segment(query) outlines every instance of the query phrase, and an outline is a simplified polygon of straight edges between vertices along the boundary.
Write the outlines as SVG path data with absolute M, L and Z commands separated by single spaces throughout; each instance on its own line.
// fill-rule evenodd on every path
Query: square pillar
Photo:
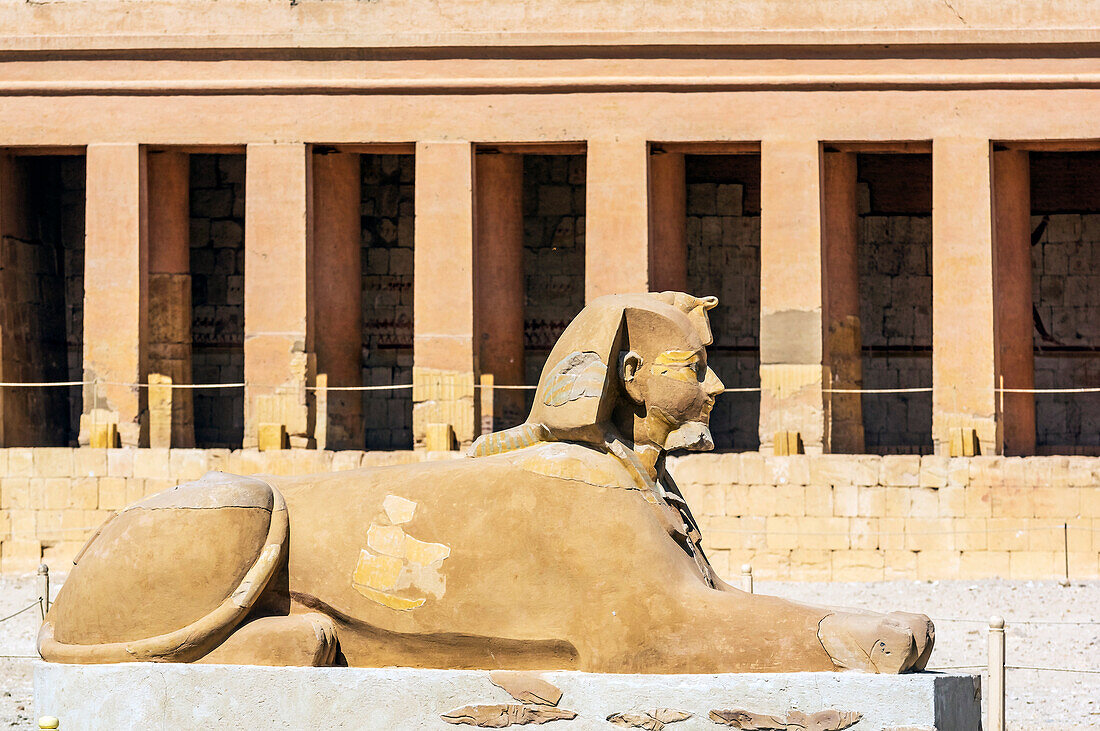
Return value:
M 643 138 L 592 140 L 587 143 L 587 161 L 585 245 L 585 302 L 606 294 L 642 292 L 650 291 L 651 271 L 649 236 L 649 161 L 648 144 Z
M 192 313 L 189 235 L 189 154 L 175 151 L 149 152 L 147 158 L 149 210 L 148 214 L 149 262 L 149 373 L 166 376 L 175 384 L 192 384 Z M 151 444 L 151 446 L 194 447 L 193 391 L 189 389 L 171 389 L 170 444 Z M 151 404 L 151 414 L 156 412 L 155 405 Z
M 1020 150 L 1002 150 L 994 152 L 994 180 L 993 193 L 996 270 L 996 331 L 999 374 L 997 385 L 1012 389 L 1034 389 L 1034 375 L 1032 281 L 1029 152 Z M 1036 445 L 1035 395 L 1028 393 L 1004 393 L 998 398 L 1002 413 L 1003 450 L 1006 455 L 1024 456 L 1034 454 Z
M 649 230 L 651 258 L 650 288 L 654 291 L 686 291 L 688 286 L 687 265 L 687 190 L 684 154 L 672 152 L 652 153 L 649 159 Z M 691 292 L 698 297 L 714 293 Z
M 474 173 L 473 146 L 468 142 L 419 142 L 416 147 L 415 200 L 414 293 L 413 435 L 416 446 L 425 446 L 429 424 L 450 424 L 459 443 L 467 446 L 479 433 L 478 403 L 474 396 L 474 384 L 478 367 L 474 336 L 476 329 L 475 298 Z
M 858 264 L 857 155 L 851 152 L 826 152 L 823 156 L 823 211 L 825 258 L 824 296 L 825 324 L 824 356 L 831 388 L 842 390 L 862 389 L 862 349 Z M 864 451 L 864 434 L 861 393 L 830 393 L 827 397 L 831 422 L 828 427 L 830 452 L 859 454 Z
M 282 424 L 292 447 L 312 447 L 312 397 L 307 398 L 307 386 L 312 384 L 314 367 L 311 297 L 312 235 L 311 216 L 312 203 L 311 156 L 307 145 L 299 143 L 248 144 L 246 164 L 245 251 L 245 334 L 244 349 L 246 390 L 244 447 L 257 447 L 260 424 L 268 425 L 268 431 Z
M 995 336 L 994 278 L 994 246 L 992 208 L 992 155 L 988 138 L 938 138 L 933 140 L 933 243 L 932 247 L 933 389 L 933 440 L 937 454 L 949 454 L 952 430 L 974 430 L 983 454 L 999 454 L 1002 448 L 995 390 L 998 369 Z
M 478 338 L 477 342 L 481 381 L 485 385 L 523 385 L 525 381 L 524 324 L 525 287 L 523 261 L 523 155 L 479 153 L 476 157 L 477 312 Z M 526 416 L 524 391 L 486 388 L 479 394 L 482 406 L 480 433 L 486 433 L 522 423 Z
M 317 321 L 314 339 L 318 374 L 326 374 L 329 387 L 359 386 L 362 381 L 361 363 L 362 357 L 362 287 L 360 198 L 360 155 L 351 153 L 313 154 L 314 225 L 314 310 Z M 362 449 L 364 445 L 362 391 L 330 391 L 316 396 L 325 399 L 326 409 L 318 411 L 318 445 L 330 449 Z
M 807 453 L 829 451 L 827 403 L 822 385 L 830 382 L 823 347 L 823 280 L 822 163 L 819 143 L 812 139 L 795 140 L 763 140 L 761 147 L 761 314 L 760 326 L 761 390 L 759 429 L 762 451 L 774 451 L 774 436 L 781 432 L 798 432 Z
M 148 258 L 147 254 L 148 230 L 146 172 L 146 151 L 139 144 L 90 144 L 86 151 L 87 180 L 83 364 L 85 381 L 98 381 L 96 385 L 84 387 L 84 412 L 81 419 L 79 442 L 86 445 L 102 424 L 116 424 L 121 446 L 141 446 L 145 435 L 146 389 L 135 384 L 144 383 L 147 369 Z

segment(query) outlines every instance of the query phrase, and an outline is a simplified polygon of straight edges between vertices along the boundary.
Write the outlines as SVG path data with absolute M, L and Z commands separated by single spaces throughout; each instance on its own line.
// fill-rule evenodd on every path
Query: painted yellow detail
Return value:
M 405 545 L 406 535 L 403 529 L 397 526 L 385 526 L 372 523 L 368 529 L 367 536 L 367 546 L 377 553 L 400 559 L 405 557 Z
M 404 550 L 407 561 L 413 564 L 426 567 L 435 564 L 439 564 L 450 555 L 450 548 L 446 545 L 421 541 L 410 536 L 405 536 Z
M 364 549 L 362 549 L 352 579 L 354 585 L 362 585 L 384 590 L 395 588 L 403 564 L 401 560 L 393 557 L 375 555 Z
M 394 525 L 398 525 L 409 522 L 412 518 L 417 505 L 417 503 L 395 495 L 388 495 L 383 501 L 383 509 L 390 521 Z
M 365 597 L 382 605 L 397 610 L 406 611 L 420 607 L 425 603 L 426 599 L 422 598 L 414 599 L 406 599 L 381 591 L 365 586 L 357 584 L 353 584 L 354 588 Z
M 675 365 L 673 366 L 693 365 L 699 361 L 699 354 L 693 351 L 677 350 L 669 350 L 661 353 L 654 358 L 654 365 Z

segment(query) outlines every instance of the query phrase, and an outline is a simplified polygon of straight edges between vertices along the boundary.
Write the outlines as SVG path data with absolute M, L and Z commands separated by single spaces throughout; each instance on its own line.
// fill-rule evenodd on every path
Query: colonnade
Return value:
M 313 387 L 358 385 L 360 349 L 359 178 L 354 149 L 317 150 L 307 143 L 247 144 L 245 227 L 245 448 L 259 444 L 262 430 L 275 427 L 291 446 L 351 446 L 361 417 L 357 395 L 330 391 L 320 415 Z M 773 450 L 775 435 L 797 433 L 806 452 L 863 451 L 861 401 L 860 386 L 859 298 L 856 265 L 856 145 L 825 145 L 817 139 L 766 139 L 745 149 L 758 150 L 761 164 L 760 437 L 763 451 Z M 995 148 L 987 138 L 933 139 L 933 437 L 937 452 L 947 452 L 953 439 L 976 439 L 981 453 L 1025 452 L 1034 447 L 1034 404 L 1030 394 L 1003 394 L 998 387 L 1033 387 L 1027 151 Z M 523 383 L 522 167 L 517 149 L 496 145 L 490 155 L 468 141 L 422 141 L 415 143 L 415 206 L 413 419 L 415 439 L 422 443 L 430 424 L 450 424 L 459 443 L 469 443 L 491 420 L 476 386 L 486 377 L 503 386 Z M 148 445 L 149 391 L 136 386 L 156 372 L 190 383 L 190 292 L 188 282 L 187 155 L 134 144 L 88 144 L 83 357 L 85 379 L 83 440 L 90 440 L 90 424 L 115 423 L 122 445 Z M 585 299 L 609 293 L 687 288 L 684 157 L 693 147 L 620 137 L 587 140 Z M 172 445 L 188 447 L 188 392 L 175 391 Z M 502 390 L 491 408 L 516 410 L 515 398 Z

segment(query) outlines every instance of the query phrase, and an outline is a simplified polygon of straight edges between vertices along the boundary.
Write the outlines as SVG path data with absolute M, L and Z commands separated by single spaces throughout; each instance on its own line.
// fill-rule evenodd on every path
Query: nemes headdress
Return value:
M 481 457 L 527 447 L 541 441 L 567 441 L 585 443 L 618 453 L 611 415 L 620 393 L 615 373 L 627 323 L 634 318 L 658 319 L 685 332 L 693 332 L 705 346 L 713 341 L 706 312 L 718 304 L 715 297 L 698 298 L 681 292 L 605 295 L 589 303 L 566 328 L 550 353 L 540 377 L 531 412 L 523 425 L 481 436 L 469 449 L 470 456 Z

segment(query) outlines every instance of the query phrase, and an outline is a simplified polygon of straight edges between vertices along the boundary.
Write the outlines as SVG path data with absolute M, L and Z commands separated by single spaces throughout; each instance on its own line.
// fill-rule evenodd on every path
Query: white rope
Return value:
M 0 623 L 7 621 L 24 613 L 28 611 L 33 608 L 40 606 L 40 602 L 36 600 L 35 602 L 6 617 L 0 619 Z
M 65 381 L 63 382 L 0 382 L 0 387 L 58 387 L 77 386 L 90 385 L 92 381 Z

